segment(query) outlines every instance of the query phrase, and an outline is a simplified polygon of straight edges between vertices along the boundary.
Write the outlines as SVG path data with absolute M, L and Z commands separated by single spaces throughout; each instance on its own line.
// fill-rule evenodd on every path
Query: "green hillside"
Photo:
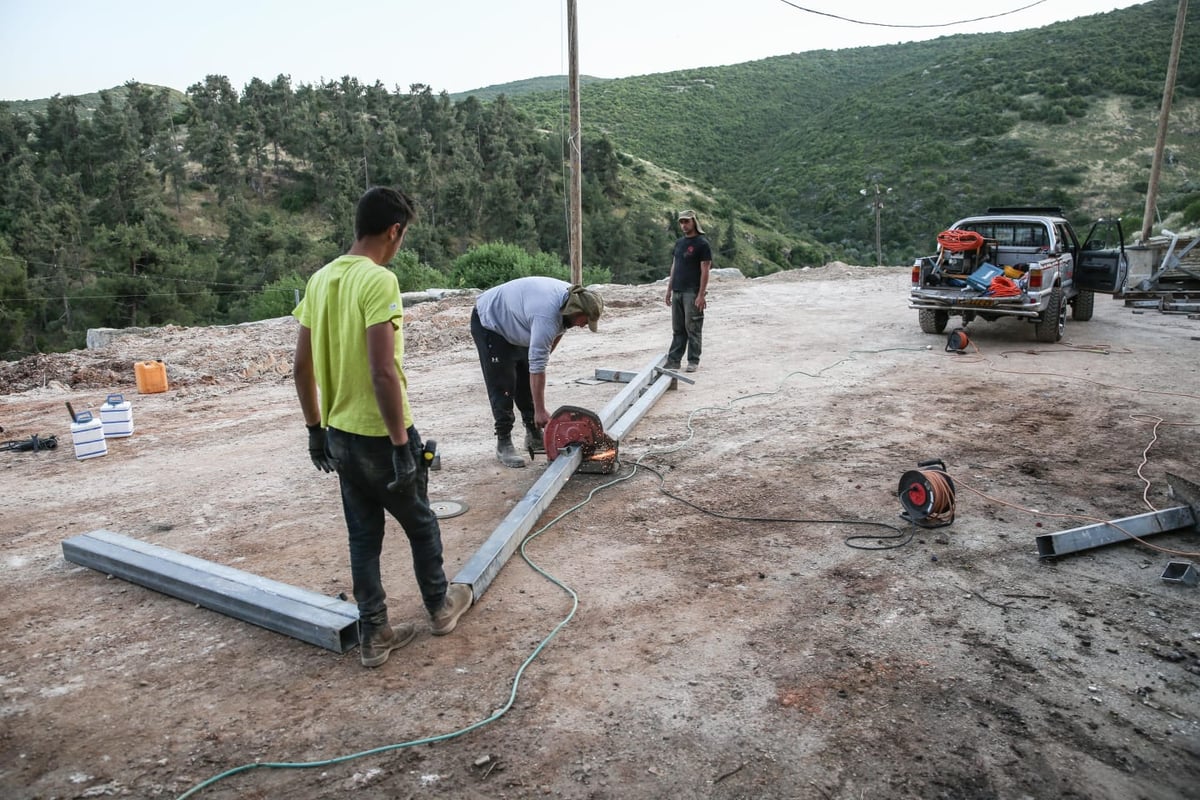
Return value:
M 51 104 L 50 97 L 32 100 L 6 101 L 10 112 L 20 117 L 31 118 L 35 115 L 45 115 Z M 154 93 L 165 92 L 168 99 L 168 104 L 172 113 L 183 113 L 188 102 L 184 93 L 175 89 L 147 84 L 138 84 L 141 88 Z M 90 118 L 103 102 L 101 90 L 75 96 L 81 118 Z M 121 107 L 127 102 L 130 92 L 130 86 L 123 85 L 104 90 L 109 97 L 109 102 Z
M 449 94 L 451 100 L 457 102 L 473 97 L 481 101 L 492 101 L 502 95 L 511 96 L 553 92 L 560 94 L 568 92 L 568 76 L 560 75 L 556 76 L 545 76 L 489 86 L 464 92 Z M 580 87 L 608 81 L 608 79 L 582 75 L 578 78 Z
M 416 198 L 420 213 L 393 268 L 406 291 L 435 285 L 484 287 L 517 274 L 562 272 L 568 259 L 568 104 L 562 76 L 537 78 L 450 96 L 416 83 L 406 92 L 349 78 L 294 86 L 285 74 L 235 89 L 224 76 L 209 75 L 183 92 L 135 83 L 87 95 L 0 105 L 0 358 L 80 346 L 88 327 L 225 323 L 286 314 L 308 275 L 351 242 L 353 202 L 368 184 L 400 184 Z M 721 267 L 737 267 L 752 276 L 829 262 L 875 263 L 877 190 L 882 261 L 896 265 L 933 250 L 936 233 L 956 219 L 991 205 L 1061 205 L 1081 225 L 1097 214 L 1124 216 L 1127 230 L 1139 230 L 1176 7 L 1174 0 L 1154 0 L 1139 6 L 1020 33 L 952 36 L 915 44 L 804 53 L 741 64 L 621 79 L 582 81 L 582 219 L 585 280 L 639 283 L 665 277 L 678 209 L 698 209 Z M 1200 222 L 1200 30 L 1192 25 L 1185 37 L 1158 206 L 1159 221 L 1178 231 Z
M 891 187 L 883 217 L 884 260 L 904 263 L 913 251 L 932 247 L 933 234 L 957 217 L 991 204 L 1062 204 L 1082 220 L 1100 212 L 1140 218 L 1176 11 L 1174 0 L 1157 0 L 1132 8 L 1017 33 L 948 36 L 933 41 L 881 47 L 803 53 L 742 64 L 616 80 L 580 89 L 583 126 L 609 136 L 616 147 L 715 186 L 781 223 L 791 234 L 817 239 L 860 261 L 873 254 L 873 213 L 859 190 Z M 1200 197 L 1194 165 L 1200 154 L 1197 126 L 1200 95 L 1200 25 L 1186 28 L 1169 143 L 1172 158 L 1162 178 L 1160 210 L 1181 209 Z M 512 102 L 546 124 L 560 116 L 556 95 L 513 96 Z

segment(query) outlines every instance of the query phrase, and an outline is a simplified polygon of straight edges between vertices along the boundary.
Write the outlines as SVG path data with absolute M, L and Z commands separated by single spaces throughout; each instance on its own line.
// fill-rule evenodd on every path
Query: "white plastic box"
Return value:
M 82 460 L 107 455 L 107 445 L 103 430 L 103 425 L 100 419 L 93 416 L 90 411 L 84 411 L 75 415 L 71 430 L 76 458 Z
M 100 416 L 104 438 L 117 438 L 131 436 L 134 430 L 131 402 L 124 399 L 122 394 L 108 394 L 106 401 L 100 408 Z

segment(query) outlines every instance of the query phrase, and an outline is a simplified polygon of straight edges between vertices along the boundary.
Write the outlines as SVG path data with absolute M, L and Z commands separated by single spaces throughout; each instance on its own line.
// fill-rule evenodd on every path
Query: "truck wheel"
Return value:
M 1035 332 L 1036 340 L 1040 342 L 1056 342 L 1061 340 L 1065 329 L 1066 315 L 1066 305 L 1061 287 L 1057 286 L 1051 292 L 1047 308 L 1035 326 Z
M 933 310 L 935 309 L 919 309 L 919 319 L 921 330 L 926 333 L 931 334 L 939 334 L 944 332 L 948 322 L 949 316 L 948 312 Z
M 1079 321 L 1088 321 L 1093 317 L 1095 295 L 1093 291 L 1089 290 L 1081 290 L 1073 302 L 1072 311 L 1072 319 Z

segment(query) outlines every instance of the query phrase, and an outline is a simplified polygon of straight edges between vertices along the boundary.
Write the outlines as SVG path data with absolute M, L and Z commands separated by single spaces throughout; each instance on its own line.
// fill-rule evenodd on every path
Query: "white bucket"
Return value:
M 109 394 L 105 402 L 100 409 L 100 417 L 104 438 L 117 438 L 130 436 L 134 431 L 131 402 L 124 399 L 122 394 Z
M 103 431 L 103 425 L 100 419 L 94 418 L 90 411 L 83 411 L 75 416 L 71 428 L 76 458 L 81 460 L 107 455 L 107 445 Z

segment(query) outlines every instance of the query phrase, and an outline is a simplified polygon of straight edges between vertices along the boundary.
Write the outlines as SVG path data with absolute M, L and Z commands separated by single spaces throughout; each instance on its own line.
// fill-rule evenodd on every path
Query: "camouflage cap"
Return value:
M 588 325 L 591 331 L 596 332 L 598 320 L 602 314 L 604 305 L 602 297 L 597 293 L 580 285 L 573 285 L 570 289 L 566 300 L 561 310 L 563 316 L 572 316 L 579 313 L 587 314 L 588 320 Z

